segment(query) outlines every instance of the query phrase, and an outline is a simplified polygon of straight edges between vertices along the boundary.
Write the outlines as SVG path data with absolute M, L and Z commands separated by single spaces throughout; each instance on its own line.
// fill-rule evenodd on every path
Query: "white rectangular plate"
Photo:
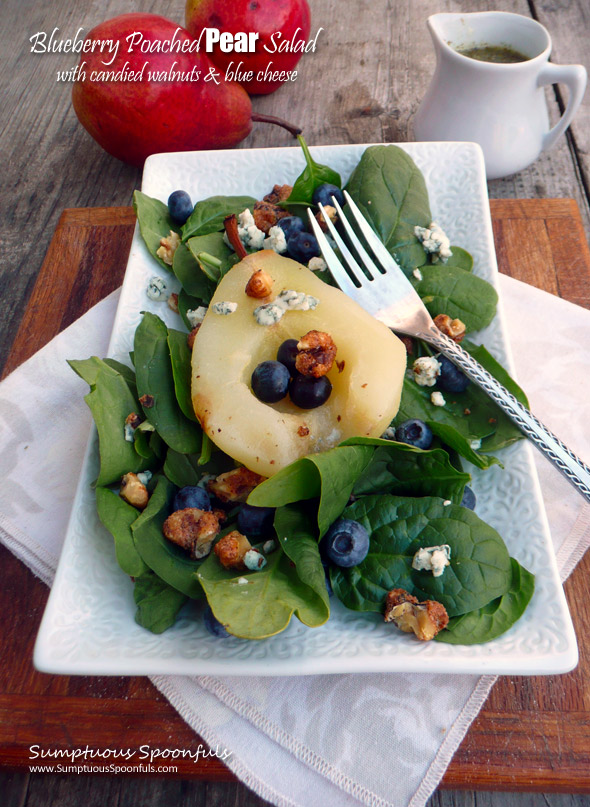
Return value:
M 501 452 L 505 470 L 495 466 L 483 473 L 472 468 L 478 515 L 497 529 L 514 557 L 537 576 L 535 594 L 523 617 L 504 636 L 484 645 L 458 646 L 434 642 L 422 643 L 385 625 L 381 616 L 350 611 L 331 598 L 332 614 L 327 624 L 317 629 L 306 628 L 294 617 L 285 632 L 263 641 L 213 638 L 202 625 L 202 604 L 190 603 L 173 628 L 157 636 L 135 624 L 132 584 L 116 563 L 111 537 L 98 521 L 91 482 L 97 475 L 97 447 L 95 433 L 89 443 L 57 574 L 37 639 L 34 662 L 41 671 L 69 674 L 162 674 L 289 675 L 384 671 L 522 674 L 547 674 L 569 671 L 577 662 L 577 645 L 557 569 L 530 446 L 524 440 Z M 482 155 L 478 146 L 466 143 L 402 143 L 424 174 L 429 191 L 433 218 L 443 226 L 453 242 L 473 253 L 476 273 L 496 285 L 497 271 Z M 292 183 L 305 164 L 299 147 L 152 155 L 145 164 L 142 191 L 165 201 L 173 189 L 184 188 L 195 201 L 216 194 L 246 194 L 260 199 L 277 183 Z M 108 355 L 127 363 L 141 310 L 151 310 L 178 328 L 178 317 L 164 304 L 151 302 L 144 293 L 150 276 L 165 274 L 149 255 L 136 227 Z M 363 145 L 313 147 L 313 157 L 339 171 L 346 181 L 367 146 Z M 500 309 L 492 325 L 480 336 L 488 348 L 513 372 Z

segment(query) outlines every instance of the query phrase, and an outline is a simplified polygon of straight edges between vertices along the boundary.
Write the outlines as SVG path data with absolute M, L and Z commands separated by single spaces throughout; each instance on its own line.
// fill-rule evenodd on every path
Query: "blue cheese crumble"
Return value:
M 268 237 L 264 239 L 263 245 L 264 249 L 270 249 L 280 254 L 286 252 L 287 248 L 287 243 L 285 234 L 281 227 L 273 226 L 268 230 Z
M 431 571 L 434 577 L 440 577 L 443 573 L 446 567 L 450 565 L 451 549 L 449 545 L 434 546 L 421 548 L 415 553 L 412 562 L 412 568 L 418 570 Z
M 414 268 L 412 273 L 415 279 L 420 282 L 423 278 L 422 274 L 419 268 Z
M 441 262 L 445 263 L 452 254 L 450 247 L 450 240 L 442 229 L 436 222 L 432 222 L 428 228 L 417 226 L 414 227 L 414 234 L 422 244 L 426 253 L 431 255 L 433 263 Z
M 417 358 L 413 363 L 412 370 L 415 382 L 420 386 L 434 386 L 441 370 L 441 365 L 435 357 L 426 357 Z
M 195 328 L 202 323 L 207 312 L 207 307 L 203 306 L 200 306 L 195 309 L 188 309 L 185 314 L 186 318 L 189 322 L 191 328 Z
M 148 484 L 152 477 L 152 472 L 148 470 L 145 470 L 147 471 L 137 473 L 137 477 L 140 482 L 145 486 Z
M 167 285 L 161 277 L 157 276 L 152 276 L 148 282 L 146 293 L 149 298 L 154 301 L 167 301 L 170 295 L 167 289 Z
M 238 234 L 243 246 L 254 250 L 258 250 L 262 248 L 266 236 L 264 232 L 257 227 L 251 211 L 247 208 L 238 215 Z M 224 233 L 224 239 L 231 248 L 226 232 Z
M 251 549 L 246 552 L 243 560 L 244 564 L 249 570 L 254 571 L 261 569 L 267 564 L 266 558 L 256 549 Z
M 476 451 L 480 449 L 481 447 L 481 439 L 473 439 L 469 441 L 470 447 L 472 450 Z
M 446 403 L 445 399 L 441 392 L 437 391 L 431 392 L 431 403 L 435 406 L 440 407 L 444 407 Z
M 265 541 L 262 547 L 263 553 L 268 554 L 274 551 L 276 547 L 276 542 L 272 539 Z
M 327 267 L 327 263 L 323 258 L 319 257 L 312 257 L 308 263 L 307 268 L 314 272 L 326 271 Z
M 211 305 L 211 311 L 218 315 L 229 315 L 233 313 L 237 310 L 238 304 L 234 302 L 223 301 L 219 301 Z
M 129 423 L 125 423 L 124 428 L 124 437 L 127 442 L 133 443 L 134 441 L 135 428 Z
M 292 290 L 283 290 L 274 301 L 261 305 L 254 309 L 253 314 L 258 324 L 266 326 L 276 324 L 288 310 L 298 310 L 302 311 L 313 310 L 319 305 L 319 299 L 310 295 Z

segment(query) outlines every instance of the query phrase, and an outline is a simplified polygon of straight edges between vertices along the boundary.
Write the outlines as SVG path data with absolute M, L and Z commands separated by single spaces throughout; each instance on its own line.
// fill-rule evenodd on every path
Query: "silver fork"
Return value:
M 579 491 L 590 502 L 590 468 L 580 459 L 466 351 L 437 328 L 417 293 L 396 262 L 387 250 L 348 193 L 344 191 L 348 206 L 373 255 L 368 254 L 334 196 L 332 200 L 342 225 L 362 264 L 364 271 L 334 226 L 321 204 L 320 207 L 329 230 L 348 267 L 347 273 L 318 224 L 312 213 L 308 211 L 311 224 L 326 262 L 334 279 L 341 289 L 370 313 L 394 331 L 424 340 L 455 363 L 473 381 L 483 388 L 487 393 Z

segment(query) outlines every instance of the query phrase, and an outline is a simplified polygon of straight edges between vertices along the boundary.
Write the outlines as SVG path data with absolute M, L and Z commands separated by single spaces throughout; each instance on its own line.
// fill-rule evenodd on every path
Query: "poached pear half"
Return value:
M 247 255 L 224 276 L 218 286 L 195 340 L 192 357 L 192 403 L 202 428 L 216 445 L 235 460 L 267 478 L 300 457 L 335 447 L 344 439 L 355 436 L 380 437 L 398 411 L 406 365 L 406 351 L 402 342 L 383 324 L 375 319 L 341 291 L 324 283 L 307 268 L 270 250 L 264 250 Z M 333 389 L 327 402 L 315 409 L 306 410 L 296 407 L 287 397 L 275 404 L 262 403 L 251 390 L 251 374 L 260 362 L 276 359 L 278 347 L 287 339 L 299 339 L 311 330 L 329 333 L 337 347 L 336 362 L 328 373 Z M 320 300 L 314 310 L 287 310 L 279 321 L 271 325 L 259 325 L 253 311 L 260 305 L 274 301 L 283 290 L 303 292 Z M 265 299 L 256 299 L 246 294 L 246 286 L 253 273 L 260 268 L 272 278 L 272 293 Z M 213 304 L 223 302 L 238 303 L 235 312 L 226 315 L 214 313 Z

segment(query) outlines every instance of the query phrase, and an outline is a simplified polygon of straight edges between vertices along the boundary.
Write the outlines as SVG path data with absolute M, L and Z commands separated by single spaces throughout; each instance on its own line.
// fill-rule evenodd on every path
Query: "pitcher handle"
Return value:
M 567 128 L 570 124 L 581 102 L 585 91 L 587 80 L 587 71 L 583 65 L 558 65 L 548 62 L 540 71 L 537 81 L 538 86 L 544 86 L 549 84 L 562 83 L 568 87 L 569 93 L 567 105 L 564 113 L 556 125 L 547 132 L 543 139 L 542 150 L 549 149 Z

